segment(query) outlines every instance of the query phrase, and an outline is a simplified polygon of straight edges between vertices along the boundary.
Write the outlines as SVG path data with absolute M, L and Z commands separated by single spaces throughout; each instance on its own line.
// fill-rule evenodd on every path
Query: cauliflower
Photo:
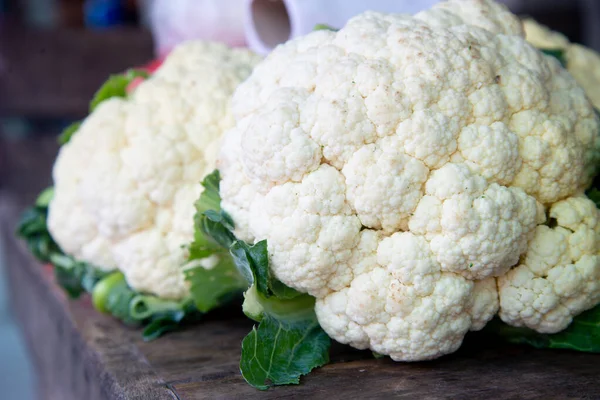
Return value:
M 573 204 L 577 213 L 565 207 L 590 184 L 598 146 L 599 122 L 582 88 L 557 60 L 544 55 L 525 40 L 520 20 L 503 6 L 489 0 L 450 0 L 413 16 L 368 12 L 354 17 L 339 32 L 320 30 L 276 48 L 235 92 L 232 104 L 237 123 L 224 137 L 220 159 L 222 208 L 235 220 L 235 237 L 252 243 L 267 240 L 270 269 L 275 278 L 292 288 L 316 297 L 315 311 L 322 328 L 335 340 L 405 361 L 432 359 L 457 350 L 468 331 L 481 329 L 499 310 L 510 323 L 559 329 L 570 317 L 600 302 L 600 286 L 589 282 L 597 277 L 596 247 L 588 243 L 596 231 L 596 213 L 589 206 Z M 543 267 L 535 249 L 546 230 L 563 242 L 552 265 Z M 519 293 L 536 293 L 535 285 L 545 286 L 550 298 L 541 310 L 533 296 L 523 297 Z M 580 271 L 571 281 L 552 287 L 553 280 L 561 280 L 564 269 Z M 548 208 L 559 227 L 546 226 Z M 499 296 L 495 278 L 501 281 Z
M 563 330 L 570 324 L 574 316 L 597 305 L 600 301 L 600 212 L 592 201 L 582 196 L 569 198 L 556 203 L 551 207 L 549 215 L 555 226 L 542 225 L 537 227 L 528 249 L 522 257 L 522 262 L 505 275 L 498 278 L 498 284 L 500 299 L 500 316 L 503 321 L 513 326 L 525 326 L 542 333 L 555 333 Z
M 555 32 L 531 19 L 524 19 L 523 24 L 527 40 L 539 49 L 558 50 L 563 51 L 567 69 L 574 77 L 586 93 L 593 104 L 597 109 L 600 109 L 600 54 L 593 50 L 578 44 L 573 44 L 561 33 Z
M 54 198 L 49 205 L 48 226 L 50 233 L 66 254 L 105 270 L 119 269 L 123 272 L 130 287 L 137 291 L 154 294 L 165 299 L 182 299 L 189 291 L 180 268 L 187 258 L 186 246 L 194 239 L 194 203 L 202 189 L 200 181 L 214 169 L 220 135 L 234 123 L 229 106 L 231 95 L 238 84 L 249 75 L 253 66 L 260 58 L 247 50 L 232 50 L 223 45 L 196 41 L 183 44 L 174 50 L 152 77 L 140 84 L 128 98 L 113 97 L 99 104 L 68 143 L 62 147 L 53 170 L 55 187 Z

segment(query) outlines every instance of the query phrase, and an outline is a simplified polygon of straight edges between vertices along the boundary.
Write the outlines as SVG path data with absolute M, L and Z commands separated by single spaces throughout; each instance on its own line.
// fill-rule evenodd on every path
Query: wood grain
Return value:
M 125 28 L 95 31 L 80 29 L 28 30 L 11 23 L 0 24 L 0 116 L 25 116 L 29 117 L 78 118 L 86 115 L 89 102 L 95 92 L 110 74 L 122 72 L 126 69 L 147 63 L 153 57 L 151 33 L 139 29 Z
M 39 391 L 44 399 L 260 399 L 313 398 L 342 399 L 355 398 L 386 399 L 390 398 L 433 399 L 600 399 L 600 356 L 566 351 L 541 351 L 522 346 L 489 343 L 487 338 L 475 334 L 468 337 L 465 345 L 455 354 L 436 361 L 423 363 L 395 363 L 387 359 L 374 360 L 369 352 L 358 351 L 336 344 L 332 350 L 332 363 L 303 378 L 300 386 L 282 387 L 260 392 L 248 386 L 240 376 L 238 367 L 241 341 L 253 324 L 243 317 L 237 308 L 224 309 L 210 314 L 199 324 L 185 331 L 169 334 L 153 342 L 142 342 L 139 330 L 126 327 L 109 317 L 96 313 L 87 297 L 70 302 L 55 284 L 49 271 L 36 262 L 12 235 L 18 212 L 24 205 L 23 196 L 13 194 L 6 185 L 0 193 L 0 229 L 6 243 L 12 304 L 36 365 Z M 30 180 L 31 185 L 43 185 L 48 180 L 38 178 Z M 34 158 L 41 165 L 49 165 L 49 159 Z M 37 146 L 30 144 L 22 152 L 34 152 Z M 27 179 L 25 169 L 19 169 L 23 179 Z

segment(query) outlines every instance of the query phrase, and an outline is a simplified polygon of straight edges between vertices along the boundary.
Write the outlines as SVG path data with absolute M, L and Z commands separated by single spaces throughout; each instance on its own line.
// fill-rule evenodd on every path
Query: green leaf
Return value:
M 85 264 L 75 262 L 72 258 L 62 254 L 54 253 L 51 257 L 51 261 L 54 266 L 54 272 L 57 282 L 67 293 L 70 297 L 75 299 L 85 292 L 85 290 L 81 283 L 81 279 L 84 273 Z
M 282 299 L 275 296 L 266 297 L 258 291 L 256 285 L 252 285 L 244 294 L 244 309 L 250 309 L 254 310 L 253 315 L 259 318 L 255 318 L 251 315 L 247 315 L 258 322 L 261 322 L 263 314 L 268 314 L 279 319 L 311 319 L 316 318 L 314 312 L 315 298 L 309 295 L 304 293 L 291 299 Z
M 129 312 L 132 318 L 136 320 L 142 321 L 148 318 L 161 314 L 173 313 L 174 312 L 183 314 L 183 308 L 182 303 L 183 302 L 165 299 L 152 295 L 137 294 L 131 301 L 129 305 Z
M 51 254 L 49 261 L 53 264 L 56 279 L 58 284 L 73 298 L 78 298 L 82 293 L 87 292 L 92 293 L 97 282 L 104 278 L 111 273 L 99 269 L 87 263 L 77 261 L 70 256 L 66 255 L 61 252 L 55 252 Z
M 592 188 L 586 192 L 587 196 L 595 203 L 598 208 L 600 208 L 600 190 L 598 190 L 598 189 L 594 187 Z
M 220 171 L 216 170 L 205 177 L 202 183 L 204 190 L 195 204 L 196 212 L 194 219 L 195 226 L 194 239 L 189 248 L 190 252 L 189 263 L 185 268 L 185 276 L 191 287 L 191 294 L 195 305 L 201 312 L 207 312 L 230 301 L 250 286 L 237 270 L 229 252 L 229 247 L 235 242 L 236 238 L 232 232 L 233 226 L 231 219 L 221 208 L 221 200 L 219 192 L 220 182 Z M 218 257 L 217 265 L 209 269 L 202 267 L 200 260 L 211 256 Z
M 208 257 L 230 247 L 235 240 L 233 233 L 220 221 L 217 222 L 212 220 L 207 216 L 203 214 L 196 214 L 195 219 L 195 232 L 194 241 L 190 246 L 190 261 Z
M 138 77 L 147 78 L 149 75 L 147 71 L 131 69 L 122 74 L 111 75 L 107 81 L 103 84 L 95 94 L 90 104 L 90 114 L 102 102 L 113 97 L 127 97 L 127 88 L 132 81 Z
M 195 204 L 196 209 L 199 214 L 203 214 L 207 211 L 221 212 L 221 198 L 219 193 L 220 187 L 220 172 L 216 170 L 211 173 L 212 174 L 207 175 L 201 183 L 204 189 L 199 199 Z
M 92 290 L 92 302 L 95 308 L 99 311 L 103 313 L 108 313 L 108 300 L 110 293 L 114 290 L 114 286 L 121 284 L 124 280 L 124 275 L 120 272 L 115 272 L 110 274 L 104 278 L 96 282 L 96 284 L 91 286 Z
M 272 294 L 269 288 L 269 281 L 271 277 L 268 265 L 267 242 L 263 241 L 259 242 L 253 246 L 249 246 L 246 242 L 236 240 L 230 248 L 231 254 L 240 274 L 251 284 L 255 285 L 260 293 L 266 297 L 270 297 Z
M 332 31 L 339 31 L 339 29 L 334 28 L 326 24 L 316 24 L 313 29 L 313 31 L 327 30 Z
M 149 77 L 148 72 L 141 70 L 131 69 L 122 74 L 111 75 L 108 79 L 95 93 L 90 103 L 90 113 L 94 111 L 100 103 L 113 97 L 120 97 L 124 98 L 128 96 L 127 89 L 133 80 L 140 77 L 145 79 Z M 69 142 L 73 136 L 81 127 L 82 121 L 78 121 L 71 124 L 64 129 L 58 139 L 59 144 L 63 145 Z
M 230 250 L 239 272 L 243 275 L 250 284 L 255 284 L 258 290 L 263 296 L 268 297 L 275 296 L 280 299 L 292 299 L 303 294 L 287 286 L 272 276 L 269 266 L 268 258 L 267 241 L 263 240 L 251 246 L 242 241 L 236 241 L 230 248 Z
M 240 367 L 243 376 L 250 385 L 262 390 L 274 385 L 298 384 L 300 377 L 315 368 L 326 364 L 329 360 L 330 339 L 318 323 L 314 310 L 315 300 L 312 296 L 300 293 L 286 286 L 271 276 L 268 260 L 267 241 L 261 241 L 252 246 L 238 240 L 230 248 L 238 269 L 248 277 L 252 279 L 253 285 L 246 291 L 243 309 L 246 315 L 260 324 L 243 340 Z
M 88 264 L 83 263 L 84 267 L 84 272 L 81 278 L 81 286 L 87 293 L 92 293 L 97 283 L 112 273 L 112 271 L 105 271 Z
M 202 259 L 210 256 L 223 250 L 222 246 L 214 240 L 204 230 L 213 230 L 210 228 L 217 228 L 219 224 L 211 223 L 210 227 L 205 225 L 206 216 L 196 214 L 194 218 L 195 227 L 194 240 L 189 246 L 189 250 L 190 254 L 187 260 L 192 261 Z
M 151 341 L 156 339 L 168 332 L 175 331 L 181 328 L 182 319 L 178 318 L 167 317 L 163 317 L 152 321 L 143 329 L 142 336 L 145 341 Z
M 157 312 L 152 315 L 150 322 L 144 329 L 142 335 L 144 340 L 147 341 L 153 340 L 168 332 L 180 329 L 184 325 L 190 322 L 196 322 L 202 318 L 202 313 L 198 312 L 193 302 L 190 298 L 187 298 L 177 303 L 176 307 L 168 308 L 164 304 L 159 308 L 164 309 L 160 312 Z
M 196 212 L 194 219 L 195 228 L 194 239 L 189 248 L 190 252 L 189 261 L 205 258 L 228 249 L 235 240 L 235 237 L 231 231 L 233 228 L 233 223 L 231 219 L 220 207 L 221 200 L 219 192 L 220 180 L 220 172 L 216 170 L 205 177 L 202 183 L 204 190 L 195 204 Z
M 58 142 L 61 146 L 69 142 L 74 134 L 78 131 L 82 123 L 81 121 L 78 121 L 71 124 L 63 130 L 61 134 L 58 138 Z
M 323 331 L 315 317 L 309 317 L 302 319 L 278 319 L 266 313 L 258 327 L 253 329 L 243 340 L 240 367 L 241 372 L 245 380 L 254 387 L 261 390 L 265 390 L 275 385 L 298 384 L 301 376 L 307 374 L 312 370 L 329 362 L 329 349 L 331 341 L 327 334 Z
M 38 259 L 43 262 L 49 262 L 52 254 L 56 253 L 62 254 L 60 248 L 52 238 L 47 228 L 47 221 L 48 205 L 53 195 L 53 189 L 49 188 L 42 192 L 36 201 L 36 205 L 26 210 L 22 215 L 17 227 L 16 234 L 25 241 L 31 253 Z
M 583 313 L 576 317 L 566 330 L 555 334 L 542 334 L 527 328 L 519 328 L 510 326 L 497 319 L 494 320 L 487 325 L 485 329 L 488 333 L 494 334 L 511 343 L 520 344 L 526 344 L 541 349 L 545 348 L 554 349 L 567 349 L 585 352 L 600 353 L 600 305 Z
M 106 297 L 105 307 L 108 312 L 125 323 L 128 324 L 133 324 L 140 321 L 131 316 L 130 311 L 130 305 L 132 300 L 136 297 L 137 293 L 128 286 L 123 275 L 119 273 L 119 278 L 112 282 L 110 290 Z
M 193 305 L 191 299 L 187 298 L 180 301 L 163 299 L 153 295 L 140 294 L 127 285 L 124 275 L 120 272 L 114 272 L 94 286 L 92 297 L 94 305 L 99 311 L 109 313 L 127 324 L 136 325 L 140 324 L 146 325 L 142 334 L 144 340 L 153 340 L 167 332 L 179 329 L 184 322 L 195 320 L 199 319 L 199 314 Z
M 230 256 L 225 252 L 220 257 L 219 263 L 215 267 L 208 269 L 198 265 L 192 268 L 186 268 L 185 273 L 186 279 L 191 285 L 190 289 L 191 295 L 198 310 L 205 313 L 220 306 L 229 302 L 236 294 L 240 294 L 248 288 L 248 283 L 238 272 Z
M 37 198 L 35 202 L 35 207 L 45 208 L 47 209 L 54 195 L 54 187 L 50 187 L 45 189 L 44 189 Z
M 272 292 L 277 298 L 282 299 L 293 299 L 300 296 L 304 295 L 303 293 L 299 292 L 294 289 L 287 286 L 278 280 L 272 279 L 270 282 L 270 288 Z
M 328 362 L 329 356 L 330 339 L 319 325 L 314 310 L 315 298 L 295 291 L 273 277 L 269 267 L 267 241 L 261 241 L 253 245 L 237 240 L 232 232 L 234 225 L 232 220 L 221 208 L 221 199 L 219 193 L 220 175 L 217 170 L 202 181 L 205 190 L 196 204 L 195 227 L 195 240 L 190 246 L 190 264 L 185 268 L 186 280 L 191 283 L 192 297 L 197 308 L 203 311 L 207 311 L 223 303 L 223 299 L 251 286 L 244 294 L 243 310 L 246 315 L 260 323 L 243 341 L 240 368 L 245 379 L 254 387 L 265 389 L 272 385 L 297 384 L 301 376 Z M 218 265 L 208 271 L 193 263 L 200 259 L 215 255 L 221 258 Z
M 223 217 L 224 214 L 219 214 L 220 218 L 216 220 L 210 218 L 215 216 L 209 213 L 209 215 L 204 214 L 200 220 L 200 227 L 202 231 L 212 239 L 215 243 L 220 245 L 223 248 L 229 248 L 236 239 L 232 232 L 226 225 L 225 219 Z
M 565 69 L 567 65 L 565 54 L 564 49 L 540 49 L 541 52 L 545 54 L 553 57 L 557 59 L 561 64 Z

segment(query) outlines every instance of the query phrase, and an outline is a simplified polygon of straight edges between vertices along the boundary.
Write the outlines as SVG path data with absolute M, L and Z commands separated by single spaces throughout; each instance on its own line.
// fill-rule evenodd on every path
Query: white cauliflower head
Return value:
M 223 45 L 196 41 L 184 44 L 175 49 L 156 72 L 147 80 L 140 84 L 128 98 L 112 98 L 101 103 L 83 123 L 71 140 L 61 149 L 53 171 L 55 196 L 49 207 L 48 226 L 53 237 L 66 253 L 106 270 L 117 268 L 123 272 L 129 285 L 136 290 L 174 299 L 185 297 L 188 291 L 180 268 L 187 256 L 185 245 L 193 240 L 194 203 L 202 190 L 200 181 L 214 169 L 221 134 L 234 123 L 230 108 L 230 97 L 237 85 L 248 76 L 260 58 L 247 50 L 230 49 Z
M 495 280 L 516 265 L 539 224 L 545 221 L 544 207 L 579 192 L 590 183 L 589 168 L 599 125 L 593 109 L 575 80 L 554 60 L 546 57 L 524 40 L 521 22 L 504 7 L 488 0 L 449 1 L 414 16 L 367 12 L 352 19 L 339 31 L 318 31 L 278 47 L 237 90 L 232 103 L 238 125 L 226 134 L 220 159 L 222 207 L 234 218 L 238 238 L 254 242 L 267 238 L 272 271 L 283 283 L 317 297 L 316 312 L 322 326 L 332 338 L 359 348 L 369 348 L 398 360 L 430 359 L 456 350 L 468 330 L 481 329 L 498 310 L 498 295 Z

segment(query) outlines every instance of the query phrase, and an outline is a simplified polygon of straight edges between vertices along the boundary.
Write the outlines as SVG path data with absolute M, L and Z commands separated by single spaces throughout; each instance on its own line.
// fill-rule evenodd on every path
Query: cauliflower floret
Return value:
M 187 256 L 186 245 L 193 241 L 193 227 L 194 204 L 202 190 L 200 181 L 215 168 L 220 137 L 234 122 L 230 108 L 230 97 L 237 85 L 250 74 L 252 67 L 260 58 L 247 50 L 232 50 L 218 43 L 190 42 L 177 47 L 152 76 L 138 86 L 128 99 L 112 98 L 101 103 L 84 122 L 72 139 L 61 150 L 54 168 L 55 196 L 49 207 L 48 226 L 53 237 L 67 254 L 105 270 L 120 269 L 133 289 L 171 299 L 181 299 L 189 293 L 181 268 Z
M 545 207 L 581 192 L 590 182 L 591 165 L 598 140 L 599 121 L 583 90 L 556 60 L 546 57 L 525 40 L 519 19 L 491 0 L 451 0 L 414 16 L 368 12 L 355 17 L 338 31 L 319 31 L 277 47 L 235 92 L 232 105 L 238 125 L 227 133 L 218 163 L 222 176 L 222 206 L 236 221 L 236 236 L 251 242 L 267 239 L 272 273 L 287 285 L 317 297 L 316 310 L 320 324 L 332 338 L 359 348 L 369 348 L 398 360 L 432 359 L 456 350 L 467 331 L 481 329 L 499 308 L 496 280 L 516 265 L 545 218 Z
M 526 195 L 520 188 L 506 187 L 494 183 L 490 184 L 482 177 L 471 172 L 467 165 L 450 163 L 433 172 L 426 184 L 426 190 L 409 223 L 410 231 L 426 237 L 443 270 L 458 273 L 470 279 L 482 279 L 503 274 L 518 261 L 519 254 L 525 251 L 527 242 L 539 219 L 541 206 L 536 203 L 535 199 Z
M 289 182 L 273 188 L 265 195 L 256 195 L 254 202 L 254 212 L 250 214 L 250 225 L 258 237 L 268 238 L 271 262 L 279 267 L 273 270 L 275 276 L 283 282 L 300 290 L 313 294 L 326 293 L 328 284 L 339 285 L 335 281 L 342 267 L 350 258 L 352 249 L 357 245 L 362 224 L 346 202 L 346 188 L 343 175 L 330 165 L 322 165 L 318 170 L 308 176 L 300 183 Z
M 497 292 L 488 279 L 476 289 L 474 282 L 452 273 L 442 272 L 425 238 L 406 232 L 395 234 L 381 241 L 376 253 L 378 267 L 356 275 L 349 287 L 317 300 L 316 312 L 322 327 L 339 341 L 360 348 L 368 347 L 377 352 L 388 354 L 395 360 L 413 361 L 434 358 L 454 351 L 459 347 L 466 332 L 470 329 L 479 328 L 492 318 L 497 310 Z
M 500 298 L 500 317 L 507 323 L 514 326 L 525 326 L 543 333 L 556 333 L 566 328 L 575 316 L 600 302 L 600 223 L 600 212 L 592 201 L 584 197 L 572 197 L 554 204 L 550 210 L 550 221 L 557 223 L 554 227 L 543 225 L 538 227 L 526 253 L 523 255 L 521 263 L 504 276 L 498 278 L 498 283 Z

